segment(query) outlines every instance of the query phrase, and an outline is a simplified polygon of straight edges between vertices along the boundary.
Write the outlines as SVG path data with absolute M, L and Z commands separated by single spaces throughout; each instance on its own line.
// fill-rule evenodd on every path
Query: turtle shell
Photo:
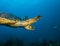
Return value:
M 21 18 L 16 16 L 16 15 L 4 12 L 0 12 L 0 17 L 12 20 L 21 20 Z

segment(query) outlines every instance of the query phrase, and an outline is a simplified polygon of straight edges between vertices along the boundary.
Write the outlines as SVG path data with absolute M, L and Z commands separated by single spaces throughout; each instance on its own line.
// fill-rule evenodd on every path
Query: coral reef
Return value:
M 55 46 L 60 46 L 60 42 L 52 41 L 48 41 L 44 40 L 44 41 L 40 43 L 38 42 L 39 41 L 35 42 L 28 44 L 28 43 L 25 45 L 24 44 L 23 40 L 21 40 L 17 38 L 14 40 L 15 39 L 11 39 L 6 42 L 3 42 L 5 43 L 0 42 L 0 46 Z
M 14 41 L 14 39 L 11 39 L 6 42 L 2 43 L 0 41 L 0 46 L 23 46 L 23 41 L 18 39 L 17 37 Z
M 39 43 L 38 42 L 32 43 L 32 46 L 60 46 L 60 42 L 52 41 L 48 41 L 44 40 L 43 42 Z

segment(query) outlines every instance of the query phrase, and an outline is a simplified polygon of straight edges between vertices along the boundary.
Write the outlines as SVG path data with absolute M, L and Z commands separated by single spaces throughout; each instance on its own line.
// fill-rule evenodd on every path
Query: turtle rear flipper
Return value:
M 32 18 L 25 21 L 23 21 L 22 25 L 25 26 L 30 25 L 38 21 L 41 17 L 42 16 L 39 16 Z
M 34 30 L 34 27 L 30 25 L 29 25 L 25 27 L 25 29 L 32 30 Z
M 28 16 L 25 16 L 23 20 L 25 21 L 28 20 Z
M 30 30 L 34 30 L 34 27 L 32 26 L 31 25 L 36 22 L 41 18 L 41 16 L 37 16 L 37 17 L 30 19 L 27 20 L 22 23 L 22 24 L 25 28 L 26 29 Z

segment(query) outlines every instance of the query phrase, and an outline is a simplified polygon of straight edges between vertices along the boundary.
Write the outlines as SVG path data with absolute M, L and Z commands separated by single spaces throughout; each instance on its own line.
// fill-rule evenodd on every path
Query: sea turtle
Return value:
M 26 29 L 30 30 L 34 30 L 34 27 L 32 26 L 31 25 L 38 20 L 40 20 L 38 19 L 42 17 L 40 16 L 39 16 L 29 19 L 28 18 L 26 15 L 24 20 L 21 20 L 21 18 L 16 16 L 16 15 L 4 12 L 0 12 L 0 25 L 5 25 L 11 27 L 17 28 L 18 27 L 24 27 Z

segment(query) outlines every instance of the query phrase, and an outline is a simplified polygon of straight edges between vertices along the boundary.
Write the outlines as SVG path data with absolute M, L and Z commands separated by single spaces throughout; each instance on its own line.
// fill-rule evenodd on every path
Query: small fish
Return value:
M 36 22 L 41 18 L 41 16 L 38 16 L 30 19 L 28 19 L 28 17 L 27 16 L 25 16 L 25 20 L 16 19 L 16 17 L 14 18 L 14 15 L 11 18 L 9 16 L 11 16 L 11 14 L 7 14 L 7 13 L 5 13 L 3 14 L 3 13 L 0 13 L 1 15 L 0 15 L 0 25 L 5 25 L 5 26 L 8 26 L 12 28 L 14 27 L 14 28 L 22 27 L 28 30 L 34 30 L 34 27 L 31 25 Z M 1 17 L 1 16 L 4 16 L 4 17 Z M 7 16 L 6 18 L 5 16 Z M 18 16 L 17 18 L 19 18 Z M 10 19 L 9 19 L 10 18 Z M 13 19 L 12 19 L 13 18 Z

